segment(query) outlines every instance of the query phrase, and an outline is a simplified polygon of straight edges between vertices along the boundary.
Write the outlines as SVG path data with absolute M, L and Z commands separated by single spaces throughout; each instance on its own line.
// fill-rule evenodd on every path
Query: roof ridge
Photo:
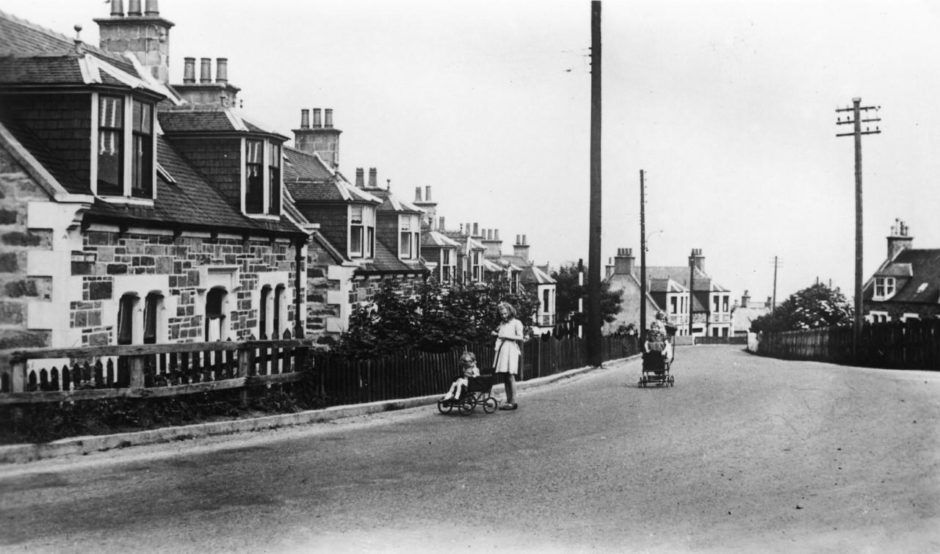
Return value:
M 43 33 L 52 38 L 62 41 L 65 49 L 74 51 L 75 39 L 57 31 L 0 9 L 0 18 L 5 18 L 38 32 Z M 104 50 L 98 47 L 79 39 L 84 50 L 98 56 L 104 57 L 114 61 L 124 63 L 123 58 L 118 54 Z M 28 57 L 47 57 L 34 55 Z

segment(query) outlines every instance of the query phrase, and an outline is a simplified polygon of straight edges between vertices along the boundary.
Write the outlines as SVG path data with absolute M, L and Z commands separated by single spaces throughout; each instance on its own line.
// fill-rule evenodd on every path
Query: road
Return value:
M 559 383 L 522 391 L 519 411 L 446 417 L 427 407 L 262 434 L 156 446 L 0 468 L 0 552 L 418 552 L 459 551 L 563 552 L 940 552 L 940 373 L 874 370 L 759 358 L 728 346 L 680 347 L 674 367 L 674 389 L 638 389 L 639 361 L 622 362 Z

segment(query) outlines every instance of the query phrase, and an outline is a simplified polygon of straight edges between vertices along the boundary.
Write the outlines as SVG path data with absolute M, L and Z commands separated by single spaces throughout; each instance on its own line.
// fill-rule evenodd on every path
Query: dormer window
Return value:
M 441 251 L 440 267 L 441 269 L 441 281 L 445 283 L 452 282 L 455 270 L 454 252 L 450 249 L 444 247 Z
M 244 212 L 249 215 L 279 215 L 281 211 L 281 174 L 282 154 L 280 145 L 259 139 L 245 139 L 244 194 Z
M 155 166 L 155 144 L 153 139 L 154 111 L 152 104 L 121 96 L 97 95 L 97 134 L 94 184 L 96 195 L 108 197 L 129 197 L 152 200 Z
M 374 254 L 375 232 L 375 208 L 372 206 L 360 205 L 349 205 L 349 245 L 348 249 L 350 258 L 372 258 Z
M 896 282 L 894 277 L 876 277 L 873 300 L 887 300 L 894 296 L 896 289 Z
M 405 260 L 419 259 L 420 251 L 420 221 L 418 215 L 399 215 L 399 227 L 400 231 L 399 238 L 399 258 Z
M 481 251 L 476 250 L 472 251 L 470 258 L 471 260 L 471 274 L 473 282 L 481 282 L 480 252 Z

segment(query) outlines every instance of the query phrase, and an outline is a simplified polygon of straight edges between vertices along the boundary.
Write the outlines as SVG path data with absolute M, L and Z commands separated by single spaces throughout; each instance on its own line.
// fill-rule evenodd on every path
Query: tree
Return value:
M 751 330 L 755 332 L 774 332 L 809 329 L 836 326 L 851 326 L 853 322 L 853 308 L 837 286 L 834 290 L 821 282 L 794 293 L 776 308 L 773 313 L 764 315 L 752 321 Z
M 516 308 L 519 319 L 529 328 L 537 307 L 537 300 L 524 292 L 511 294 L 506 283 L 501 282 L 484 285 L 474 284 L 467 285 L 457 284 L 444 288 L 434 280 L 424 283 L 410 296 L 396 289 L 391 281 L 386 281 L 370 303 L 355 306 L 350 317 L 348 330 L 342 334 L 334 350 L 350 357 L 363 358 L 375 357 L 413 349 L 425 351 L 444 351 L 463 345 L 492 340 L 491 332 L 497 327 L 499 318 L 496 307 L 500 301 L 507 301 Z
M 576 263 L 561 267 L 558 271 L 553 272 L 552 276 L 556 282 L 556 311 L 560 320 L 566 320 L 572 317 L 579 322 L 587 320 L 586 312 L 589 308 L 586 301 L 587 293 L 587 287 L 578 284 L 578 267 Z M 622 291 L 611 291 L 607 282 L 601 281 L 600 298 L 601 319 L 608 323 L 613 322 L 620 310 L 622 302 Z M 585 299 L 584 308 L 585 314 L 578 314 L 578 299 Z M 584 271 L 586 276 L 587 267 L 585 266 Z

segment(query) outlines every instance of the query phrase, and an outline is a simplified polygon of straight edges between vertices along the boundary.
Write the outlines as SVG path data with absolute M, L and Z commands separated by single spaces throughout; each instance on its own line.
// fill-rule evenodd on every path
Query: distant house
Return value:
M 762 303 L 756 303 L 751 301 L 748 291 L 745 291 L 741 298 L 740 303 L 736 303 L 732 308 L 733 335 L 737 336 L 741 336 L 745 335 L 750 331 L 752 322 L 758 318 L 771 313 L 771 298 L 768 297 L 766 302 Z
M 687 266 L 647 266 L 646 271 L 648 297 L 647 302 L 647 326 L 658 310 L 665 314 L 669 325 L 676 327 L 678 335 L 721 337 L 731 336 L 732 326 L 731 316 L 730 291 L 715 282 L 704 270 L 704 258 L 701 249 L 693 249 Z M 617 325 L 633 323 L 639 324 L 640 298 L 639 288 L 640 268 L 636 267 L 631 249 L 619 249 L 618 256 L 621 269 L 617 271 L 615 262 L 613 272 L 607 277 L 613 290 L 624 290 L 625 300 L 617 317 Z M 692 316 L 691 333 L 689 322 L 689 302 L 692 303 Z M 623 274 L 628 269 L 633 279 Z
M 618 248 L 616 255 L 606 269 L 605 280 L 608 284 L 611 292 L 621 291 L 622 298 L 620 311 L 616 314 L 614 322 L 604 323 L 603 334 L 612 334 L 632 324 L 639 330 L 647 328 L 654 318 L 657 312 L 662 310 L 648 290 L 644 298 L 642 294 L 639 272 L 631 248 Z M 674 289 L 667 292 L 682 298 L 684 303 L 687 297 L 687 290 L 674 284 Z M 641 305 L 644 301 L 646 305 L 646 323 L 640 324 Z M 668 305 L 668 297 L 664 304 Z
M 481 240 L 487 247 L 485 260 L 502 269 L 502 275 L 495 270 L 493 274 L 508 281 L 511 291 L 521 288 L 538 300 L 538 304 L 532 327 L 534 334 L 544 334 L 552 332 L 557 324 L 556 311 L 556 282 L 551 276 L 548 266 L 538 266 L 529 257 L 530 248 L 526 235 L 516 235 L 512 255 L 502 255 L 498 230 L 484 230 Z
M 913 237 L 909 235 L 909 229 L 903 221 L 896 220 L 887 239 L 887 254 L 886 258 L 863 287 L 864 314 L 867 320 L 873 322 L 902 321 L 913 319 L 924 319 L 940 317 L 940 249 L 916 249 L 912 247 Z

